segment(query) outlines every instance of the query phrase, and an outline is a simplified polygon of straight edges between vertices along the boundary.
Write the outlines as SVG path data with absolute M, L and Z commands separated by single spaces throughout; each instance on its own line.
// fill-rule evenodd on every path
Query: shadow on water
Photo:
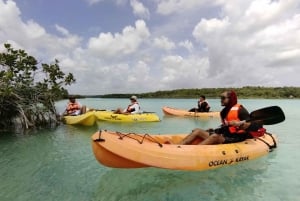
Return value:
M 197 172 L 168 170 L 153 168 L 131 169 L 110 169 L 99 178 L 99 183 L 92 200 L 103 201 L 117 201 L 142 200 L 156 201 L 163 200 L 183 200 L 196 201 L 203 200 L 207 201 L 212 200 L 253 200 L 254 197 L 260 197 L 261 189 L 265 188 L 262 176 L 269 168 L 268 158 L 264 157 L 262 159 L 246 162 L 238 165 L 230 166 L 214 170 Z

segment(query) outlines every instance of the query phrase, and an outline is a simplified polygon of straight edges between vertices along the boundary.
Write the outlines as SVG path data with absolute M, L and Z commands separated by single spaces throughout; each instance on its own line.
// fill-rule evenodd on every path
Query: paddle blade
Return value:
M 264 125 L 271 125 L 279 123 L 284 121 L 285 120 L 285 116 L 281 108 L 277 106 L 272 106 L 264 108 L 257 110 L 256 110 L 250 113 L 250 121 L 258 121 L 262 123 Z

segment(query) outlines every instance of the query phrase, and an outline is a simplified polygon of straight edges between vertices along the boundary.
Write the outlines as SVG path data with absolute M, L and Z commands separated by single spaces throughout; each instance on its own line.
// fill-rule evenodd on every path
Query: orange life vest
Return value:
M 74 112 L 78 110 L 80 110 L 80 106 L 77 102 L 71 103 L 73 102 L 69 102 L 67 108 L 67 110 L 68 114 L 72 114 Z
M 228 125 L 228 122 L 233 121 L 240 121 L 239 117 L 238 116 L 239 111 L 241 106 L 240 104 L 237 104 L 232 107 L 223 121 L 224 124 L 227 125 Z M 240 134 L 241 133 L 245 133 L 245 130 L 239 129 L 239 127 L 231 126 L 228 127 L 230 133 L 236 133 Z

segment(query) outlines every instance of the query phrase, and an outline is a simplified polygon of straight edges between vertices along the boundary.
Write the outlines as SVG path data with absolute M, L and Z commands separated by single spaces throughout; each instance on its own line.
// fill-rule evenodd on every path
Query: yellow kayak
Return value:
M 96 118 L 94 113 L 95 113 L 94 111 L 90 111 L 86 113 L 81 115 L 73 116 L 64 116 L 63 118 L 65 123 L 67 124 L 74 125 L 78 125 L 91 126 L 95 124 Z
M 153 112 L 149 112 L 134 114 L 116 114 L 112 111 L 106 111 L 108 110 L 101 111 L 101 110 L 95 112 L 95 115 L 99 121 L 100 120 L 114 122 L 156 122 L 160 121 L 160 119 L 157 114 Z
M 92 135 L 92 147 L 95 158 L 102 164 L 109 167 L 118 168 L 131 168 L 154 167 L 178 170 L 208 170 L 236 164 L 258 158 L 268 154 L 272 150 L 277 146 L 277 139 L 274 135 L 267 133 L 263 136 L 256 139 L 247 139 L 246 141 L 230 144 L 208 145 L 177 145 L 187 134 L 159 135 L 154 135 L 116 132 L 110 131 L 100 131 Z M 172 144 L 169 143 L 171 140 Z
M 169 115 L 179 116 L 196 117 L 220 117 L 220 112 L 202 112 L 190 112 L 187 110 L 186 110 L 175 108 L 164 106 L 162 109 L 164 113 L 164 114 Z

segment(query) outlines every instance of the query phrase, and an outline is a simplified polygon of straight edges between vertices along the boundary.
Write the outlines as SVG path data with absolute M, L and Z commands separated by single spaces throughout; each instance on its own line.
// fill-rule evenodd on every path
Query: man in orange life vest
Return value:
M 64 115 L 77 115 L 84 114 L 86 111 L 86 107 L 84 106 L 80 106 L 82 105 L 78 102 L 76 100 L 74 96 L 70 96 L 69 99 L 69 100 L 68 104 L 64 113 Z
M 120 108 L 119 108 L 113 113 L 120 114 L 134 114 L 139 113 L 141 112 L 139 104 L 137 101 L 137 97 L 135 96 L 131 96 L 130 100 L 131 102 L 130 106 L 129 104 L 127 108 L 123 110 Z
M 191 144 L 196 138 L 204 139 L 198 144 L 207 145 L 238 142 L 246 140 L 248 138 L 252 138 L 249 132 L 257 132 L 263 126 L 255 122 L 245 122 L 251 118 L 248 112 L 242 105 L 238 104 L 237 99 L 236 93 L 233 91 L 226 91 L 221 94 L 221 105 L 225 107 L 223 109 L 220 113 L 222 121 L 222 125 L 220 129 L 212 130 L 214 129 L 204 130 L 197 128 L 193 130 L 191 134 L 184 138 L 180 144 Z

